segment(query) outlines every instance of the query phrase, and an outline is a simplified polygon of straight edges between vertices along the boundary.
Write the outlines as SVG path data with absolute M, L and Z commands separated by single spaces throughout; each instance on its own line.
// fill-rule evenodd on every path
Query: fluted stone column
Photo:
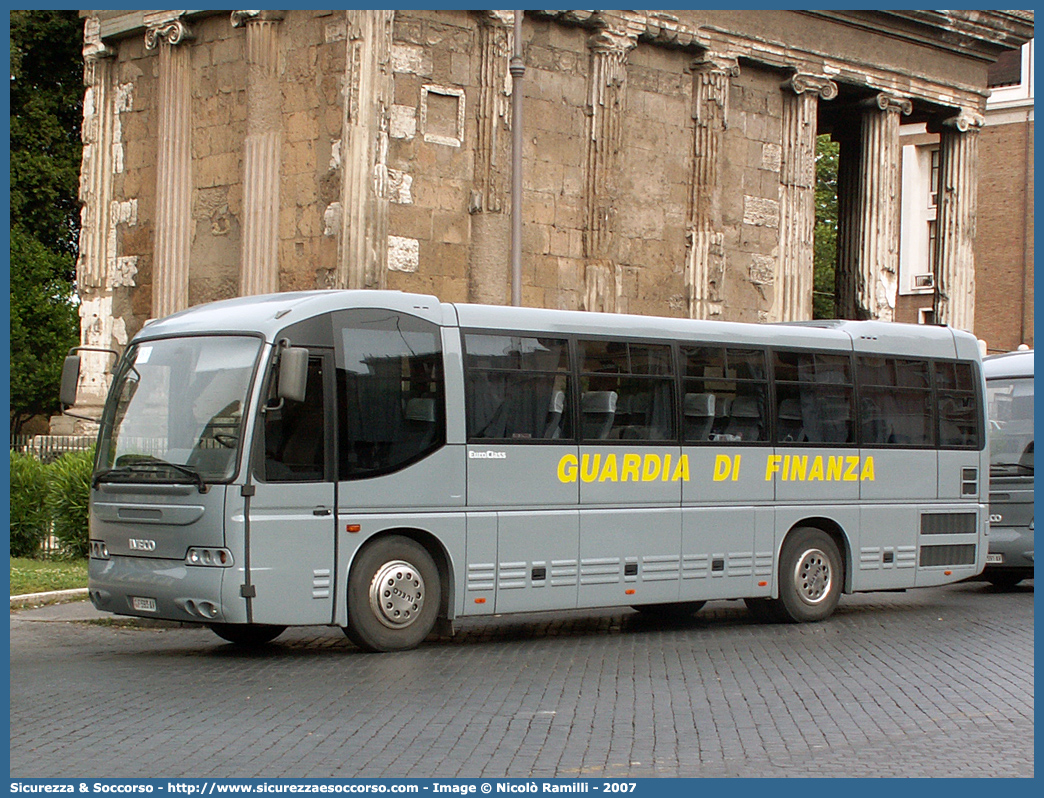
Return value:
M 612 242 L 617 163 L 621 144 L 622 116 L 626 83 L 626 61 L 628 53 L 637 45 L 637 37 L 602 29 L 590 37 L 591 67 L 588 87 L 589 95 L 588 104 L 589 116 L 586 159 L 583 250 L 585 261 L 584 293 L 581 306 L 586 310 L 610 312 L 617 310 L 619 283 L 616 264 L 613 259 Z
M 190 50 L 180 44 L 191 39 L 191 33 L 175 11 L 145 13 L 147 50 L 158 49 L 159 68 L 158 110 L 159 114 L 155 235 L 152 286 L 152 315 L 159 318 L 188 307 L 188 285 L 191 238 L 191 121 Z
M 973 331 L 975 306 L 975 281 L 974 242 L 976 230 L 978 171 L 978 134 L 985 121 L 983 116 L 974 111 L 962 110 L 958 115 L 945 120 L 937 127 L 929 126 L 940 133 L 939 196 L 937 210 L 937 234 L 935 260 L 936 295 L 934 301 L 934 314 L 936 322 L 967 331 Z
M 232 26 L 246 28 L 247 76 L 247 132 L 244 144 L 243 222 L 242 255 L 240 274 L 240 296 L 277 292 L 279 288 L 278 244 L 282 131 L 281 117 L 281 89 L 278 76 L 279 24 L 282 18 L 281 11 L 233 11 L 231 17 Z
M 76 265 L 77 289 L 80 299 L 80 343 L 85 346 L 111 348 L 114 344 L 113 336 L 111 264 L 116 252 L 110 253 L 110 230 L 115 238 L 112 208 L 113 194 L 116 75 L 114 51 L 101 40 L 98 17 L 87 17 L 84 29 L 84 92 L 81 134 L 83 145 L 80 175 L 79 196 L 81 203 L 78 261 Z M 85 350 L 81 355 L 81 368 L 76 409 L 84 415 L 98 416 L 108 391 L 110 356 Z M 52 425 L 52 431 L 70 433 L 84 427 L 83 422 L 57 416 Z
M 813 239 L 815 224 L 815 186 L 817 111 L 819 98 L 829 100 L 838 96 L 837 84 L 824 77 L 796 73 L 783 86 L 782 126 L 780 251 L 770 321 L 808 320 L 812 318 L 813 275 L 814 261 Z
M 389 183 L 387 164 L 390 110 L 393 98 L 393 80 L 391 64 L 393 10 L 347 10 L 347 58 L 341 163 L 343 169 L 341 230 L 335 285 L 342 288 L 381 288 L 385 287 L 388 256 Z
M 83 145 L 79 197 L 82 203 L 77 274 L 77 286 L 80 294 L 104 287 L 107 268 L 106 246 L 112 196 L 114 100 L 114 87 L 113 51 L 102 42 L 98 34 L 99 24 L 97 17 L 85 20 L 84 77 L 85 90 L 81 134 Z
M 508 72 L 508 63 L 512 52 L 513 14 L 509 11 L 479 11 L 480 75 L 478 111 L 478 135 L 476 145 L 475 181 L 470 207 L 471 227 L 468 279 L 469 301 L 490 304 L 507 304 L 510 278 L 509 260 L 503 254 L 510 251 L 510 217 L 507 212 L 506 186 L 510 176 L 511 113 L 509 100 L 512 84 Z
M 865 103 L 861 114 L 858 164 L 853 187 L 850 172 L 845 175 L 845 184 L 839 187 L 839 224 L 849 238 L 839 244 L 838 279 L 838 306 L 844 318 L 893 320 L 897 288 L 899 250 L 901 146 L 899 140 L 900 114 L 908 115 L 913 109 L 909 99 L 886 93 L 882 93 Z M 842 144 L 842 165 L 853 152 Z
M 730 80 L 740 74 L 736 58 L 706 54 L 693 63 L 693 107 L 694 131 L 686 265 L 686 281 L 689 317 L 704 319 L 721 314 L 723 301 L 721 290 L 724 274 L 724 239 L 721 214 L 721 187 L 720 183 L 722 140 L 727 123 Z

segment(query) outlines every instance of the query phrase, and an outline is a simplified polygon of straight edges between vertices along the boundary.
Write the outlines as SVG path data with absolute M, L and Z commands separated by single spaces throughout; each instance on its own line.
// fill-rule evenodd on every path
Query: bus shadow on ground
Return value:
M 620 608 L 585 611 L 578 610 L 461 619 L 453 637 L 432 635 L 417 650 L 379 655 L 374 662 L 390 657 L 404 657 L 440 649 L 461 649 L 490 645 L 520 644 L 562 638 L 580 640 L 601 637 L 608 639 L 621 636 L 714 634 L 740 629 L 746 634 L 761 631 L 772 636 L 794 633 L 835 632 L 866 620 L 880 625 L 882 618 L 922 614 L 933 615 L 948 607 L 947 593 L 1002 598 L 1034 594 L 1034 580 L 1027 580 L 1013 588 L 998 588 L 981 579 L 925 591 L 903 591 L 856 594 L 843 597 L 833 616 L 818 624 L 764 623 L 754 619 L 741 600 L 723 600 L 711 602 L 697 614 L 682 618 Z M 293 627 L 271 643 L 257 646 L 241 646 L 214 639 L 200 646 L 189 646 L 156 652 L 156 657 L 203 656 L 225 661 L 263 661 L 368 654 L 351 643 L 338 627 Z

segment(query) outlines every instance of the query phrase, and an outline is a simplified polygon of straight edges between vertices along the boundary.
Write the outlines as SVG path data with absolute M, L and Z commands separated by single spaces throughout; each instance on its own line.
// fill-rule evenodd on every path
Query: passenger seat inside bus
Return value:
M 778 435 L 778 440 L 785 442 L 799 442 L 806 439 L 803 429 L 802 413 L 799 401 L 793 398 L 785 398 L 780 403 L 778 415 L 779 424 Z
M 730 435 L 741 441 L 757 441 L 763 439 L 762 433 L 761 414 L 758 401 L 755 396 L 745 395 L 737 395 L 732 403 L 729 424 L 724 433 Z
M 436 432 L 436 411 L 434 398 L 415 398 L 407 399 L 404 415 L 407 434 L 406 439 L 407 451 L 420 452 L 425 451 L 430 445 Z
M 613 426 L 617 407 L 618 395 L 615 391 L 590 391 L 584 393 L 581 400 L 582 424 L 583 438 L 587 440 L 602 440 L 607 439 Z
M 565 395 L 564 391 L 554 391 L 549 406 L 543 439 L 556 439 L 560 437 L 561 433 L 561 422 L 565 404 Z
M 715 419 L 715 395 L 711 393 L 686 393 L 684 397 L 684 441 L 708 441 Z

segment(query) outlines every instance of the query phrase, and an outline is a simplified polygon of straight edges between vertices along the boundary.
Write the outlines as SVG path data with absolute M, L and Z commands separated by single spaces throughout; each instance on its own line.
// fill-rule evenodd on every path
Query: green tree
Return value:
M 831 141 L 829 135 L 819 135 L 816 144 L 816 184 L 815 193 L 816 219 L 814 231 L 814 268 L 813 319 L 829 319 L 835 317 L 835 261 L 837 245 L 838 218 L 837 191 L 839 152 L 839 144 Z
M 11 11 L 10 139 L 11 317 L 11 432 L 16 433 L 24 422 L 35 415 L 57 411 L 61 362 L 68 348 L 77 344 L 79 338 L 75 291 L 75 265 L 79 227 L 78 183 L 81 154 L 80 126 L 82 115 L 82 27 L 76 11 Z

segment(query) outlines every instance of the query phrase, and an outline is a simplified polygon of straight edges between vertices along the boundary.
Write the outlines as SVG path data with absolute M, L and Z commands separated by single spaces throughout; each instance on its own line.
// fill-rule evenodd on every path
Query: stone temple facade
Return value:
M 899 122 L 922 122 L 939 137 L 941 180 L 935 260 L 935 320 L 973 330 L 977 141 L 987 98 L 987 69 L 999 56 L 1032 38 L 1033 12 L 973 11 L 764 11 L 535 11 L 523 16 L 522 302 L 526 305 L 748 321 L 811 318 L 814 136 L 828 132 L 841 144 L 838 309 L 845 317 L 892 319 L 896 305 L 901 148 Z M 509 301 L 513 11 L 283 11 L 83 11 L 85 73 L 82 237 L 78 270 L 83 344 L 118 349 L 148 321 L 191 305 L 243 294 L 318 288 L 383 288 L 432 293 L 444 300 L 502 303 Z M 100 405 L 107 387 L 108 355 L 87 354 L 81 378 L 81 406 Z

